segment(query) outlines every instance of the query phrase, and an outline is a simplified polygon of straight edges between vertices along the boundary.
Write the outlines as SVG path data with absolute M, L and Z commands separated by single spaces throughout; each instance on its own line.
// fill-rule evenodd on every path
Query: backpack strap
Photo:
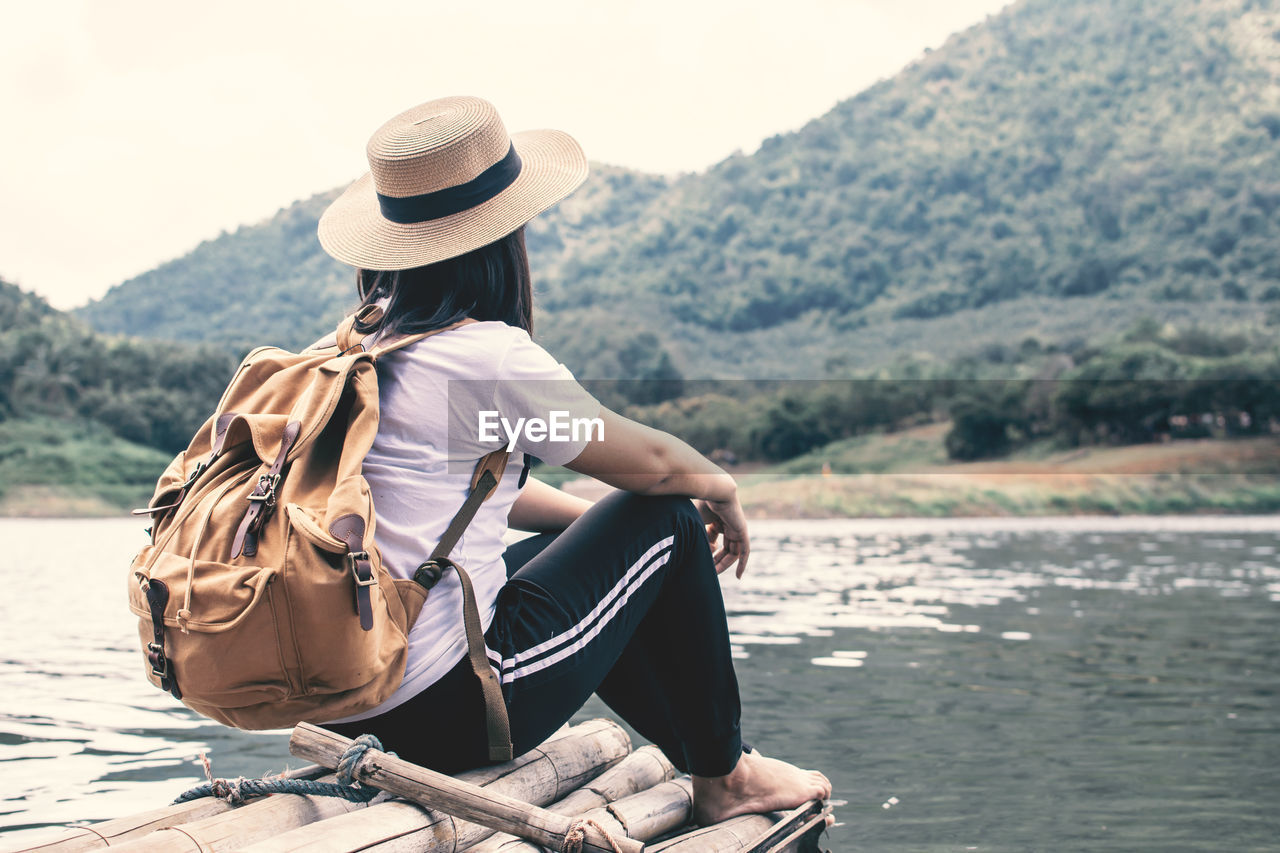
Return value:
M 448 556 L 484 501 L 494 493 L 504 471 L 508 455 L 507 448 L 486 455 L 478 462 L 468 496 L 449 524 L 430 556 L 417 568 L 413 579 L 428 589 L 434 586 L 446 568 L 453 567 L 457 573 L 462 587 L 464 626 L 468 647 L 468 657 L 472 668 L 481 685 L 486 707 L 486 725 L 489 741 L 489 756 L 491 761 L 500 762 L 510 761 L 514 757 L 507 711 L 499 680 L 489 660 L 473 588 L 469 575 Z
M 367 317 L 369 312 L 364 309 L 344 318 L 337 328 L 335 338 L 335 342 L 340 351 L 344 353 L 360 345 L 364 336 L 354 330 L 356 325 L 363 317 Z
M 235 534 L 232 545 L 232 557 L 256 555 L 258 535 L 264 522 L 275 507 L 277 489 L 281 481 L 288 454 L 303 427 L 299 421 L 291 421 L 284 429 L 276 458 L 266 473 L 261 475 L 252 492 L 248 497 L 249 506 Z
M 365 527 L 364 519 L 358 514 L 350 514 L 336 519 L 330 526 L 330 533 L 345 543 L 348 549 L 345 560 L 348 569 L 352 572 L 356 586 L 356 608 L 360 621 L 361 628 L 365 631 L 372 630 L 374 623 L 373 619 L 372 598 L 370 590 L 376 583 L 369 554 L 364 545 Z
M 176 679 L 164 650 L 164 611 L 169 598 L 168 587 L 161 581 L 142 577 L 141 586 L 149 608 L 153 629 L 153 642 L 146 645 L 146 655 L 152 672 L 159 680 L 161 688 L 170 692 L 176 699 L 181 700 L 182 694 L 177 684 Z
M 346 317 L 338 326 L 334 338 L 335 344 L 342 354 L 361 347 L 365 334 L 356 330 L 357 323 L 374 322 L 383 311 L 379 306 L 366 306 L 359 311 Z M 436 334 L 478 321 L 468 317 L 459 321 L 427 332 L 401 336 L 392 336 L 386 344 L 375 343 L 369 352 L 376 356 L 384 355 Z
M 494 493 L 507 464 L 509 454 L 506 447 L 484 456 L 477 464 L 468 495 L 429 556 L 415 571 L 413 579 L 428 590 L 434 586 L 447 568 L 452 567 L 457 573 L 463 591 L 463 616 L 470 664 L 481 685 L 486 707 L 486 721 L 490 761 L 501 762 L 510 761 L 514 757 L 508 714 L 499 679 L 490 663 L 471 578 L 449 556 L 481 505 Z M 373 320 L 377 306 L 368 306 L 340 323 L 335 340 L 343 353 L 361 345 L 363 336 L 354 330 L 357 322 Z M 476 322 L 473 318 L 465 318 L 458 322 L 428 332 L 393 338 L 384 344 L 375 343 L 368 353 L 377 358 L 444 331 Z
M 469 494 L 461 507 L 450 522 L 437 544 L 425 562 L 430 563 L 436 560 L 447 559 L 483 502 L 492 495 L 504 472 L 509 454 L 505 447 L 487 455 L 480 460 L 473 475 Z
M 488 657 L 482 626 L 470 577 L 461 567 L 444 557 L 443 561 L 454 566 L 463 590 L 463 616 L 468 648 L 468 657 L 473 671 L 480 682 L 485 703 L 486 724 L 489 746 L 489 760 L 495 762 L 507 762 L 514 758 L 508 714 L 498 675 Z
M 387 343 L 375 343 L 370 352 L 376 358 L 395 351 L 436 334 L 463 326 L 478 322 L 471 318 L 467 317 L 455 323 L 426 332 L 396 337 L 391 337 Z
M 130 515 L 139 516 L 167 512 L 180 506 L 184 498 L 204 472 L 208 470 L 223 451 L 227 434 L 231 424 L 238 415 L 234 413 L 225 413 L 217 417 L 214 426 L 211 452 L 206 460 L 197 464 L 181 487 L 177 495 L 167 504 L 159 506 L 150 506 L 132 510 Z

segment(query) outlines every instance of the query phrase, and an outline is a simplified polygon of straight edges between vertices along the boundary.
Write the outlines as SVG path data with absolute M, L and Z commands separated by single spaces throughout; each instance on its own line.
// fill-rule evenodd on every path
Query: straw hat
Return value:
M 325 251 L 340 261 L 360 268 L 384 270 L 406 269 L 458 256 L 508 235 L 576 189 L 587 178 L 587 161 L 578 143 L 566 133 L 553 130 L 537 130 L 508 135 L 494 107 L 478 97 L 450 97 L 427 102 L 395 116 L 374 133 L 366 148 L 371 171 L 353 184 L 326 210 L 319 223 L 318 236 Z

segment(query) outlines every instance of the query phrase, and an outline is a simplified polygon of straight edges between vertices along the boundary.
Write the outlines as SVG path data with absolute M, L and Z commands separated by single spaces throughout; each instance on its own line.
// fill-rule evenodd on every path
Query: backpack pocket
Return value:
M 400 579 L 396 578 L 393 582 L 405 611 L 405 630 L 406 636 L 412 628 L 426 602 L 429 590 L 413 579 Z
M 273 567 L 245 566 L 201 560 L 165 553 L 156 554 L 150 547 L 140 554 L 136 566 L 154 556 L 154 563 L 142 573 L 151 580 L 164 582 L 170 593 L 164 611 L 164 650 L 185 703 L 199 711 L 204 704 L 233 708 L 282 699 L 288 694 L 272 600 L 279 571 Z M 139 634 L 144 648 L 154 640 L 151 612 L 140 582 L 130 582 L 129 607 L 139 618 Z M 148 669 L 148 678 L 159 687 L 159 678 Z
M 303 695 L 336 695 L 359 690 L 368 708 L 390 696 L 402 679 L 407 652 L 404 610 L 393 581 L 382 565 L 376 549 L 370 550 L 374 581 L 368 588 L 373 615 L 372 629 L 362 630 L 357 608 L 357 581 L 347 557 L 347 546 L 322 527 L 307 509 L 294 503 L 286 506 L 289 522 L 281 588 L 286 604 L 281 614 L 287 646 L 285 656 L 289 669 L 294 671 Z

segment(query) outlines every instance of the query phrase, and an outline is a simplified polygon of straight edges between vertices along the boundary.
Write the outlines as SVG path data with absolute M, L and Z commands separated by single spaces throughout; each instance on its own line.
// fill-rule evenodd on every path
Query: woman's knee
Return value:
M 625 517 L 637 532 L 643 529 L 658 529 L 675 534 L 677 550 L 689 558 L 706 556 L 705 562 L 711 566 L 709 547 L 701 514 L 692 500 L 684 496 L 670 495 L 649 496 L 622 492 L 615 507 L 621 517 Z
M 619 510 L 631 518 L 648 521 L 662 519 L 670 519 L 675 523 L 694 523 L 701 526 L 701 517 L 692 500 L 684 496 L 672 495 L 643 495 L 626 492 L 617 492 L 609 496 L 617 502 Z

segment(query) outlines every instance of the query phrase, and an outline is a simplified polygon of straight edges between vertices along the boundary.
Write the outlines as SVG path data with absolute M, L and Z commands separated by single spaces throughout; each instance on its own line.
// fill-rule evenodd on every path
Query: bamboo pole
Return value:
M 753 842 L 745 853 L 782 853 L 788 850 L 817 850 L 816 839 L 826 827 L 831 810 L 830 804 L 824 801 L 814 800 L 783 814 L 777 823 Z
M 195 820 L 225 811 L 230 807 L 222 801 L 209 798 L 153 810 L 124 818 L 106 821 L 79 827 L 71 827 L 61 830 L 59 834 L 33 845 L 24 843 L 23 847 L 7 846 L 0 848 L 6 853 L 77 853 L 106 847 L 148 834 L 153 830 L 190 820 Z
M 735 817 L 721 823 L 695 830 L 648 848 L 648 853 L 754 853 L 782 853 L 786 851 L 816 850 L 816 843 L 804 844 L 813 839 L 805 833 L 820 834 L 830 810 L 824 802 L 815 800 L 782 815 L 753 814 Z M 797 835 L 796 830 L 805 826 L 805 831 Z
M 679 779 L 663 782 L 608 805 L 582 813 L 578 818 L 584 821 L 593 821 L 616 839 L 625 837 L 640 841 L 645 841 L 673 831 L 687 824 L 692 816 L 692 782 L 687 776 Z M 490 845 L 500 837 L 496 836 L 477 847 L 461 848 L 473 853 L 541 853 L 542 847 L 518 838 L 506 837 L 495 846 Z
M 818 850 L 817 839 L 826 828 L 828 821 L 828 814 L 824 812 L 810 817 L 803 823 L 769 847 L 765 853 L 811 853 Z
M 623 781 L 612 782 L 631 761 L 641 782 L 666 772 L 670 765 L 655 760 L 646 749 L 630 756 L 630 739 L 620 727 L 609 720 L 592 720 L 569 729 L 566 735 L 550 740 L 522 757 L 525 763 L 497 774 L 494 767 L 460 774 L 460 779 L 540 804 L 578 794 L 583 784 L 606 790 L 623 789 Z M 287 853 L 294 850 L 309 853 L 392 853 L 460 850 L 494 831 L 412 803 L 392 800 L 376 804 L 367 809 L 298 828 L 262 840 L 244 849 L 243 853 Z
M 577 816 L 613 804 L 619 806 L 633 795 L 639 794 L 671 780 L 677 772 L 668 759 L 655 746 L 644 746 L 596 779 L 548 807 L 549 811 L 571 816 Z M 535 845 L 506 833 L 494 834 L 471 846 L 466 846 L 466 838 L 460 830 L 458 850 L 464 849 L 471 853 L 532 853 L 539 850 Z M 399 853 L 395 851 L 378 849 L 367 853 Z M 644 836 L 628 833 L 630 837 L 645 840 Z
M 715 825 L 700 828 L 648 848 L 648 853 L 728 853 L 747 850 L 755 839 L 772 828 L 777 818 L 768 815 L 754 814 L 736 817 Z
M 568 839 L 575 826 L 572 819 L 475 785 L 422 768 L 383 752 L 369 749 L 355 765 L 353 776 L 383 790 L 459 817 L 525 838 L 558 850 L 566 849 Z M 289 743 L 293 754 L 324 765 L 336 766 L 352 741 L 325 729 L 303 723 L 296 727 Z M 644 845 L 629 839 L 610 840 L 592 826 L 584 829 L 580 849 L 585 853 L 642 853 Z
M 188 822 L 175 822 L 168 827 L 131 840 L 116 848 L 115 853 L 223 853 L 302 826 L 367 809 L 366 805 L 333 798 L 292 794 L 275 794 L 234 808 L 221 805 L 210 815 Z M 509 763 L 469 772 L 466 777 L 474 784 L 491 783 L 512 775 L 519 775 L 521 768 L 544 761 L 542 753 L 534 751 Z M 571 731 L 561 736 L 557 733 L 556 744 L 576 742 Z M 615 724 L 601 721 L 593 728 L 587 727 L 588 733 L 610 726 L 622 732 Z M 571 778 L 575 770 L 567 766 L 566 771 Z M 335 781 L 330 774 L 319 781 Z M 206 797 L 209 802 L 222 802 Z M 582 768 L 583 774 L 593 771 Z M 536 774 L 541 779 L 544 772 Z
M 676 769 L 661 751 L 656 746 L 644 746 L 629 755 L 620 763 L 594 779 L 587 782 L 548 808 L 558 813 L 572 816 L 603 806 L 675 778 Z
M 69 827 L 57 835 L 32 845 L 0 848 L 6 853 L 75 853 L 112 846 L 119 846 L 158 830 L 228 812 L 233 807 L 224 800 L 210 797 L 166 806 L 133 815 L 78 827 Z M 325 768 L 312 765 L 280 774 L 273 778 L 288 779 L 315 779 L 330 772 Z M 330 773 L 326 781 L 332 781 L 334 777 Z
M 599 808 L 583 815 L 583 819 L 593 819 L 602 823 L 606 817 L 610 817 L 617 822 L 623 832 L 631 838 L 646 841 L 673 831 L 689 823 L 692 818 L 693 804 L 692 780 L 687 777 L 662 783 L 647 790 L 625 798 L 606 807 Z
M 255 840 L 298 826 L 332 817 L 366 807 L 365 803 L 355 803 L 337 798 L 291 794 L 275 794 L 249 802 L 243 806 L 196 821 L 162 829 L 112 849 L 118 853 L 213 853 L 234 849 L 249 840 Z

